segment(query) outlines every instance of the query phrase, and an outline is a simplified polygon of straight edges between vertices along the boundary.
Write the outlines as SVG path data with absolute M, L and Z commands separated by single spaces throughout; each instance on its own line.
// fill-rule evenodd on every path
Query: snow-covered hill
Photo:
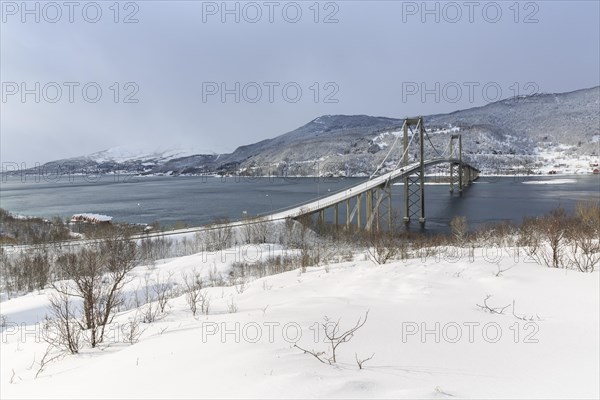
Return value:
M 156 160 L 160 162 L 164 162 L 183 157 L 187 157 L 198 154 L 217 154 L 208 150 L 201 150 L 193 148 L 167 149 L 165 150 L 158 149 L 150 151 L 142 151 L 138 148 L 116 147 L 101 151 L 82 157 L 83 158 L 98 163 L 106 163 L 108 162 L 123 163 L 130 161 L 149 161 Z
M 588 274 L 542 267 L 506 252 L 497 264 L 484 249 L 475 249 L 474 259 L 414 259 L 376 266 L 362 254 L 354 254 L 354 260 L 309 269 L 304 273 L 292 271 L 251 281 L 242 291 L 239 287 L 208 287 L 211 303 L 210 314 L 193 317 L 183 296 L 172 300 L 164 317 L 152 323 L 142 325 L 143 333 L 136 344 L 126 344 L 120 330 L 135 316 L 135 311 L 123 312 L 115 319 L 112 339 L 97 349 L 51 361 L 36 377 L 47 344 L 39 339 L 39 323 L 47 313 L 49 289 L 0 303 L 7 322 L 2 330 L 0 384 L 0 396 L 9 398 L 351 398 L 599 398 L 599 273 Z M 212 253 L 161 261 L 154 266 L 142 266 L 135 269 L 135 279 L 127 286 L 130 294 L 144 285 L 144 277 L 169 276 L 180 282 L 182 273 L 197 268 L 205 278 L 211 270 L 227 275 L 239 249 L 225 251 L 226 259 Z M 326 364 L 292 346 L 318 351 L 328 349 L 319 326 L 325 315 L 336 321 L 339 317 L 342 330 L 352 327 L 369 310 L 368 320 L 349 342 L 338 347 L 338 363 Z M 489 314 L 479 308 L 488 294 L 491 307 L 515 304 L 503 314 Z M 282 254 L 282 248 L 275 245 L 251 246 L 264 257 Z M 375 355 L 359 369 L 355 357 L 363 359 Z

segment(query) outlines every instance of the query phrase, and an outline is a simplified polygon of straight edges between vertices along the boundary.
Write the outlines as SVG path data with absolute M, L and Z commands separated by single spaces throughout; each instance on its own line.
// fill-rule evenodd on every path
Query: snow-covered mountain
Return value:
M 191 156 L 197 154 L 217 154 L 208 150 L 201 150 L 193 148 L 166 149 L 157 149 L 149 151 L 140 151 L 139 149 L 123 147 L 115 147 L 88 155 L 82 158 L 99 163 L 112 162 L 120 163 L 137 160 L 142 161 L 158 160 L 164 162 L 178 158 Z
M 309 175 L 314 175 L 318 164 L 319 173 L 326 175 L 364 175 L 372 173 L 383 160 L 398 136 L 403 120 L 363 115 L 326 115 L 316 118 L 303 126 L 277 137 L 238 147 L 233 153 L 220 155 L 207 151 L 188 149 L 138 153 L 121 149 L 110 149 L 82 157 L 51 162 L 41 168 L 55 168 L 68 165 L 72 172 L 84 172 L 91 170 L 108 173 L 117 171 L 142 174 L 174 174 L 227 173 Z M 483 106 L 446 114 L 424 116 L 430 139 L 425 147 L 426 158 L 435 157 L 447 150 L 450 135 L 457 132 L 462 133 L 464 157 L 486 173 L 503 171 L 516 167 L 536 170 L 553 165 L 559 156 L 568 160 L 583 156 L 597 157 L 600 152 L 600 86 L 561 94 L 539 94 L 506 99 Z M 389 169 L 400 159 L 402 151 L 399 142 L 388 158 Z M 409 157 L 414 159 L 417 149 L 409 151 Z
M 180 159 L 195 160 L 199 163 L 209 162 L 219 156 L 212 151 L 193 148 L 142 150 L 125 147 L 115 147 L 83 156 L 49 162 L 39 167 L 43 171 L 47 171 L 67 173 L 116 173 L 114 172 L 141 174 L 148 173 L 169 162 L 175 162 Z

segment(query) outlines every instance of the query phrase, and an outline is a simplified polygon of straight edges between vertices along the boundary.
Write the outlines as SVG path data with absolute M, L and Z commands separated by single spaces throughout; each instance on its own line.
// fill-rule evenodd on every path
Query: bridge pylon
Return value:
M 459 133 L 454 135 L 451 135 L 449 147 L 450 159 L 454 159 L 454 150 L 453 145 L 455 140 L 458 140 L 458 153 L 459 151 L 458 160 L 458 172 L 457 176 L 458 182 L 458 189 L 461 194 L 463 190 L 464 176 L 462 157 L 462 137 Z M 455 179 L 454 174 L 455 161 L 450 161 L 450 174 L 449 178 L 450 182 L 450 193 L 454 192 Z
M 403 220 L 405 224 L 410 224 L 412 217 L 418 216 L 420 225 L 425 225 L 425 204 L 424 181 L 424 136 L 425 130 L 422 116 L 415 118 L 405 118 L 403 125 L 403 165 L 406 169 L 408 165 L 408 153 L 409 147 L 408 132 L 410 129 L 414 136 L 413 126 L 418 130 L 419 138 L 419 159 L 420 167 L 416 176 L 410 176 L 408 175 L 404 177 L 404 215 Z

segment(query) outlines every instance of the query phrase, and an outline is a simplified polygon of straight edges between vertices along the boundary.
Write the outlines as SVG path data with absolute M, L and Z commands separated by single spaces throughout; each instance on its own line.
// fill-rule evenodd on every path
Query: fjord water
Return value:
M 59 216 L 68 217 L 76 213 L 88 212 L 109 215 L 117 222 L 150 223 L 157 221 L 163 226 L 171 226 L 180 221 L 192 226 L 208 224 L 218 218 L 239 219 L 245 216 L 255 216 L 306 202 L 364 181 L 367 178 L 310 178 L 184 177 L 165 176 L 141 177 L 107 175 L 88 178 L 81 176 L 71 176 L 53 180 L 15 177 L 3 177 L 0 187 L 0 206 L 14 214 L 47 217 Z M 451 195 L 446 184 L 426 184 L 426 229 L 433 231 L 446 231 L 452 216 L 466 216 L 471 227 L 504 220 L 520 223 L 524 217 L 542 215 L 559 206 L 572 210 L 577 202 L 583 200 L 599 201 L 600 195 L 600 181 L 598 175 L 554 176 L 483 177 L 465 189 L 461 198 L 457 190 Z M 403 185 L 394 185 L 392 190 L 393 208 L 402 215 Z M 346 207 L 340 204 L 340 223 L 345 223 Z M 436 183 L 436 177 L 429 177 L 429 181 Z M 327 218 L 332 219 L 332 213 L 328 213 Z

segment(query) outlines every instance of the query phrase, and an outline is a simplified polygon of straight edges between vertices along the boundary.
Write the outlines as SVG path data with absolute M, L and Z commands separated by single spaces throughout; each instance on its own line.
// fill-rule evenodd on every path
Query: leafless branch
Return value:
M 56 348 L 52 345 L 50 343 L 47 347 L 45 352 L 42 358 L 39 363 L 40 366 L 34 378 L 35 379 L 37 379 L 40 374 L 45 368 L 51 362 L 61 358 L 64 356 L 64 352 L 60 351 L 56 354 L 52 354 L 52 351 Z
M 375 353 L 373 353 L 370 357 L 363 359 L 359 359 L 357 353 L 355 353 L 355 358 L 359 369 L 363 369 L 363 364 L 368 361 L 372 359 L 374 357 Z
M 491 298 L 492 297 L 491 295 L 487 295 L 483 302 L 484 304 L 485 305 L 476 304 L 478 308 L 479 306 L 483 311 L 488 312 L 491 314 L 503 314 L 506 309 L 510 306 L 510 304 L 506 306 L 502 307 L 491 307 L 487 304 L 487 300 Z
M 297 348 L 303 352 L 303 353 L 312 355 L 316 358 L 321 362 L 325 364 L 331 364 L 332 362 L 333 361 L 329 358 L 323 358 L 327 355 L 324 351 L 319 352 L 312 350 L 307 350 L 300 347 L 296 344 L 295 343 L 293 347 Z
M 516 318 L 525 321 L 534 321 L 536 320 L 533 315 L 528 316 L 526 315 L 519 315 L 515 313 L 515 300 L 513 300 L 512 307 L 512 315 Z M 536 317 L 538 321 L 542 319 L 536 314 Z

